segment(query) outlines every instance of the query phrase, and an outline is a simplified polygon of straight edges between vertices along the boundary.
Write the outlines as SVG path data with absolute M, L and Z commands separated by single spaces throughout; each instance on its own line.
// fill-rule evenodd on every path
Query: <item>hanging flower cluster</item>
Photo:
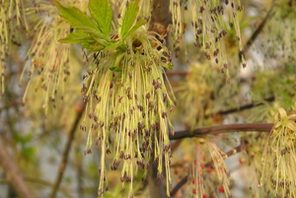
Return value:
M 9 25 L 6 23 L 7 19 L 5 8 L 6 7 L 2 6 L 0 8 L 0 69 L 1 81 L 1 85 L 2 93 L 4 90 L 4 85 L 5 67 L 5 57 L 6 53 L 8 50 L 8 45 L 9 41 L 8 34 L 8 29 L 7 25 Z
M 276 196 L 285 197 L 296 197 L 296 172 L 294 168 L 296 165 L 296 150 L 295 146 L 296 138 L 295 134 L 296 130 L 296 116 L 295 112 L 288 115 L 284 109 L 280 108 L 274 117 L 275 124 L 267 141 L 264 152 L 262 158 L 263 169 L 261 171 L 261 179 L 260 184 L 267 192 L 272 194 Z
M 14 35 L 14 32 L 17 26 L 23 25 L 26 30 L 27 28 L 27 23 L 24 16 L 24 11 L 23 4 L 22 0 L 12 0 L 8 1 L 6 0 L 1 0 L 0 3 L 1 4 L 0 9 L 0 77 L 0 83 L 2 94 L 5 90 L 4 85 L 4 81 L 6 69 L 5 68 L 5 62 L 6 56 L 9 52 L 9 47 L 11 44 L 11 40 Z
M 29 8 L 25 11 L 27 15 L 32 15 L 38 13 L 39 15 L 38 19 L 37 19 L 33 28 L 34 35 L 31 46 L 27 53 L 28 57 L 22 72 L 21 79 L 22 80 L 28 79 L 28 81 L 23 98 L 24 102 L 27 100 L 28 92 L 33 91 L 30 97 L 37 91 L 42 92 L 43 97 L 41 97 L 43 100 L 42 105 L 46 113 L 48 112 L 50 104 L 55 107 L 57 103 L 57 100 L 64 99 L 64 92 L 71 73 L 76 69 L 69 65 L 71 53 L 71 45 L 60 43 L 59 39 L 63 38 L 70 32 L 70 26 L 59 17 L 56 7 L 52 3 L 46 2 L 42 2 L 36 7 Z M 81 9 L 85 9 L 86 5 L 85 1 L 75 1 L 69 0 L 68 3 L 75 2 Z
M 211 197 L 215 193 L 221 193 L 225 195 L 225 197 L 230 197 L 230 184 L 228 170 L 225 164 L 224 159 L 228 156 L 218 147 L 213 143 L 207 140 L 202 140 L 196 147 L 196 158 L 193 164 L 193 171 L 191 185 L 190 185 L 192 189 L 191 192 L 193 196 L 198 198 L 203 197 Z
M 237 41 L 240 50 L 242 50 L 242 43 L 239 23 L 238 20 L 238 15 L 242 9 L 239 0 L 233 0 L 221 1 L 215 0 L 211 1 L 197 0 L 189 0 L 185 1 L 177 0 L 170 0 L 170 10 L 172 14 L 172 21 L 175 40 L 177 40 L 183 35 L 186 26 L 192 27 L 195 38 L 195 44 L 205 51 L 205 57 L 224 70 L 228 68 L 228 62 L 226 54 L 226 48 L 224 40 L 225 36 L 229 34 L 235 37 L 235 41 Z M 234 29 L 234 33 L 231 33 L 232 29 Z M 185 17 L 186 13 L 189 17 Z M 189 18 L 189 22 L 185 19 Z
M 100 145 L 101 150 L 99 196 L 106 190 L 106 156 L 109 152 L 114 156 L 111 169 L 121 168 L 121 181 L 130 183 L 130 190 L 128 194 L 132 195 L 133 189 L 133 181 L 138 169 L 146 170 L 148 165 L 153 161 L 157 162 L 158 173 L 166 178 L 167 192 L 169 196 L 170 170 L 170 157 L 169 134 L 171 125 L 168 115 L 174 105 L 169 85 L 165 77 L 164 68 L 171 68 L 169 51 L 157 37 L 156 33 L 149 32 L 143 26 L 147 21 L 138 15 L 140 7 L 139 1 L 130 1 L 126 7 L 123 17 L 118 28 L 112 28 L 112 9 L 109 0 L 90 0 L 89 5 L 90 17 L 74 7 L 66 7 L 57 3 L 61 16 L 72 25 L 73 31 L 62 41 L 81 44 L 85 48 L 93 55 L 93 62 L 90 66 L 85 77 L 85 84 L 82 90 L 86 104 L 86 113 L 81 129 L 88 133 L 87 146 L 89 152 L 94 144 Z

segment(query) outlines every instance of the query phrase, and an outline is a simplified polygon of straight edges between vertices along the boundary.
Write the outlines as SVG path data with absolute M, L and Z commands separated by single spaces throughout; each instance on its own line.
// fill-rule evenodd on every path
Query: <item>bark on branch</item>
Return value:
M 246 53 L 252 45 L 256 40 L 266 25 L 268 20 L 271 18 L 272 18 L 272 13 L 274 6 L 274 0 L 272 2 L 272 4 L 269 10 L 264 18 L 256 29 L 251 36 L 247 41 L 242 50 L 239 54 L 240 58 L 243 56 L 245 56 Z
M 20 170 L 17 166 L 17 163 L 14 161 L 13 156 L 10 155 L 7 149 L 7 147 L 4 143 L 2 138 L 0 135 L 0 164 L 6 174 L 7 180 L 11 185 L 16 193 L 17 193 L 19 197 L 26 198 L 33 198 L 35 197 L 33 193 L 28 187 L 25 182 Z
M 270 123 L 251 123 L 249 124 L 234 124 L 222 125 L 214 126 L 210 127 L 198 128 L 192 131 L 186 130 L 175 132 L 176 133 L 170 135 L 170 140 L 177 140 L 187 138 L 198 137 L 206 135 L 215 135 L 220 133 L 237 132 L 245 131 L 256 132 L 270 132 L 274 124 Z
M 58 169 L 58 173 L 50 196 L 51 198 L 55 198 L 58 192 L 60 185 L 62 181 L 63 177 L 68 161 L 69 155 L 71 150 L 75 135 L 84 111 L 85 109 L 85 104 L 81 102 L 78 106 L 78 107 L 76 111 L 77 112 L 76 117 L 72 126 L 69 132 L 69 134 L 65 149 L 64 149 L 61 162 Z

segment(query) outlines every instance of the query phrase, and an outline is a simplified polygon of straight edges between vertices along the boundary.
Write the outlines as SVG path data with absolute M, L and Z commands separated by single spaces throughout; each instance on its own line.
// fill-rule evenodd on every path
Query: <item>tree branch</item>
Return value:
M 167 0 L 154 0 L 153 3 L 153 8 L 151 16 L 150 26 L 149 29 L 150 31 L 154 31 L 161 35 L 161 36 L 165 36 L 167 34 L 167 30 L 168 26 L 171 22 L 171 15 L 169 9 L 169 1 Z
M 185 70 L 171 70 L 173 71 L 169 70 L 167 72 L 166 70 L 166 75 L 169 77 L 179 76 L 180 77 L 186 77 L 189 73 L 189 71 Z
M 220 115 L 226 115 L 239 112 L 250 109 L 260 106 L 264 105 L 266 101 L 267 102 L 273 102 L 275 101 L 275 97 L 273 96 L 271 96 L 266 98 L 265 97 L 264 102 L 254 103 L 250 103 L 240 106 L 236 108 L 232 108 L 227 110 L 218 111 L 217 113 L 213 113 L 208 115 L 206 115 L 206 117 L 210 117 L 217 114 Z
M 167 0 L 153 0 L 153 7 L 151 15 L 151 20 L 149 26 L 149 31 L 153 31 L 158 33 L 159 34 L 161 38 L 157 38 L 161 40 L 166 38 L 167 34 L 168 25 L 171 23 L 171 18 L 169 8 L 169 1 Z M 161 180 L 157 176 L 158 168 L 157 170 L 157 165 L 151 159 L 149 170 L 148 181 L 148 185 L 150 196 L 150 197 L 157 198 L 163 198 L 167 197 L 166 194 L 166 190 Z
M 170 140 L 177 140 L 181 139 L 186 138 L 198 137 L 206 135 L 215 135 L 221 133 L 236 132 L 247 131 L 266 132 L 270 132 L 274 124 L 270 123 L 259 123 L 257 124 L 251 123 L 249 124 L 234 124 L 222 125 L 214 126 L 210 127 L 198 128 L 192 131 L 186 130 L 175 132 L 176 133 L 170 135 Z
M 268 20 L 272 17 L 272 13 L 274 6 L 274 0 L 272 2 L 272 3 L 271 7 L 267 13 L 265 17 L 253 33 L 244 46 L 242 50 L 241 52 L 240 50 L 239 56 L 240 58 L 244 56 L 249 49 L 256 40 L 257 38 L 260 34 L 266 25 Z
M 17 164 L 10 155 L 5 144 L 4 144 L 1 135 L 0 138 L 0 164 L 5 172 L 7 179 L 7 181 L 11 184 L 15 191 L 19 196 L 19 197 L 28 198 L 32 198 L 36 197 L 34 195 L 29 189 L 25 182 L 20 170 L 17 166 L 16 164 Z
M 189 178 L 188 174 L 187 176 L 183 177 L 175 186 L 172 190 L 170 194 L 172 198 L 173 197 L 177 194 L 177 193 L 187 182 Z
M 58 173 L 51 193 L 51 198 L 55 198 L 57 194 L 63 177 L 68 161 L 69 156 L 72 146 L 73 141 L 75 136 L 75 132 L 76 132 L 80 121 L 82 117 L 83 113 L 85 109 L 85 104 L 81 102 L 76 110 L 76 117 L 72 126 L 69 132 L 69 134 L 65 149 L 64 149 L 61 163 L 60 164 L 58 169 Z

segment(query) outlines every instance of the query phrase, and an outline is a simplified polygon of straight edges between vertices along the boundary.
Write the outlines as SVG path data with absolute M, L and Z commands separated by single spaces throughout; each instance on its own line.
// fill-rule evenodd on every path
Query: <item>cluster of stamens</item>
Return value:
M 102 52 L 96 56 L 95 64 L 86 76 L 87 84 L 83 89 L 84 95 L 87 102 L 87 108 L 84 122 L 81 128 L 88 133 L 87 147 L 89 152 L 94 143 L 100 144 L 101 152 L 100 183 L 99 188 L 99 193 L 103 193 L 105 189 L 105 161 L 107 153 L 111 153 L 114 159 L 111 169 L 116 169 L 121 165 L 121 180 L 124 182 L 130 182 L 130 193 L 132 193 L 133 180 L 137 172 L 137 170 L 148 166 L 152 161 L 156 161 L 159 175 L 165 175 L 167 187 L 169 187 L 170 179 L 170 174 L 169 169 L 170 159 L 169 133 L 171 124 L 168 118 L 168 114 L 173 106 L 173 102 L 170 91 L 167 87 L 168 83 L 162 76 L 165 76 L 163 67 L 166 67 L 170 62 L 167 50 L 160 41 L 155 38 L 155 35 L 147 34 L 145 30 L 138 33 L 126 42 L 127 49 L 119 56 L 112 53 Z M 117 62 L 119 71 L 115 71 L 111 69 Z

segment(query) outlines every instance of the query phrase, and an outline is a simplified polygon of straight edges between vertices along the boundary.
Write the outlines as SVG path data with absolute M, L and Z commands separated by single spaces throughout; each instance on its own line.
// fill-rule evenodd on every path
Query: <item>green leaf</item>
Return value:
M 164 68 L 169 69 L 169 70 L 173 68 L 173 64 L 172 63 L 168 63 L 168 64 L 163 65 Z
M 147 23 L 147 20 L 146 20 L 142 18 L 138 20 L 130 30 L 126 33 L 122 39 L 124 40 L 124 39 L 136 31 L 138 28 Z
M 103 42 L 99 42 L 95 40 L 87 40 L 82 43 L 81 44 L 83 47 L 91 51 L 96 52 L 100 51 L 106 48 L 106 46 L 110 44 L 107 44 L 103 41 L 101 40 L 99 40 Z
M 64 38 L 59 41 L 65 43 L 79 44 L 83 47 L 89 50 L 93 51 L 97 51 L 101 50 L 110 44 L 107 41 L 100 39 L 99 38 L 88 34 L 82 31 L 80 31 L 76 30 L 68 35 Z
M 132 0 L 127 7 L 122 21 L 121 31 L 120 33 L 122 38 L 125 38 L 127 33 L 130 31 L 133 26 L 133 25 L 135 22 L 138 14 L 139 8 L 139 0 Z
M 37 152 L 36 148 L 29 146 L 27 147 L 23 147 L 21 151 L 21 152 L 23 156 L 26 160 L 33 160 L 36 156 L 36 152 Z
M 110 70 L 114 72 L 122 72 L 122 68 L 120 66 L 120 61 L 121 63 L 123 56 L 124 58 L 124 53 L 117 53 L 114 57 L 114 62 L 112 67 L 110 67 Z
M 85 32 L 79 31 L 75 31 L 69 34 L 64 38 L 59 40 L 61 42 L 65 43 L 69 43 L 78 44 L 86 40 L 91 39 L 91 37 L 87 34 Z
M 92 16 L 96 21 L 98 24 L 101 31 L 105 36 L 109 36 L 111 30 L 112 18 L 112 8 L 110 3 L 109 0 L 90 0 L 89 3 L 89 9 Z
M 89 29 L 90 30 L 94 32 L 97 32 L 98 30 L 95 21 L 91 20 L 92 19 L 78 9 L 74 7 L 66 7 L 61 4 L 57 1 L 55 1 L 57 7 L 59 11 L 60 16 L 66 20 L 69 24 L 75 28 Z

